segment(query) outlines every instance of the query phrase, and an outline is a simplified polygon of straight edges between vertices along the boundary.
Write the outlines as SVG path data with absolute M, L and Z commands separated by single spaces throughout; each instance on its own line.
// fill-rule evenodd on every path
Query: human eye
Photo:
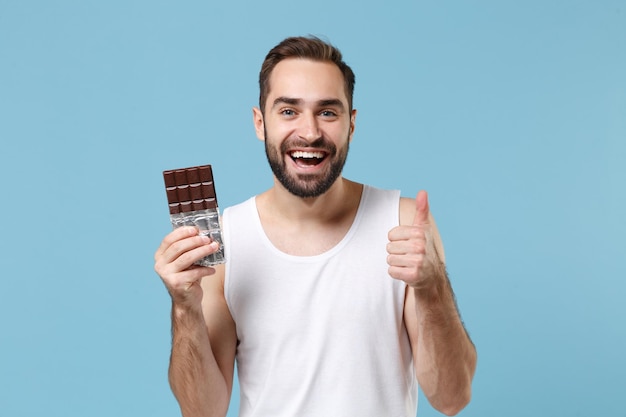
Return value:
M 335 110 L 326 109 L 322 111 L 321 110 L 320 115 L 327 118 L 333 118 L 337 117 L 337 112 L 333 111 Z
M 291 117 L 295 116 L 296 113 L 295 110 L 294 110 L 290 108 L 285 108 L 280 110 L 280 114 L 283 116 L 287 117 Z

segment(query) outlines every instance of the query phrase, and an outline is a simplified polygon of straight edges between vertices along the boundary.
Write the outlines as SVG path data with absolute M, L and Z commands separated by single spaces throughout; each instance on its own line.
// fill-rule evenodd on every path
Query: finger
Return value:
M 419 239 L 390 241 L 387 245 L 386 249 L 389 254 L 397 255 L 408 254 L 424 254 L 426 251 L 426 240 L 423 236 Z
M 198 235 L 198 229 L 193 226 L 184 226 L 175 229 L 167 235 L 165 237 L 162 241 L 160 245 L 157 249 L 155 253 L 155 258 L 160 256 L 173 244 L 180 240 L 193 236 Z
M 414 270 L 423 262 L 424 256 L 419 254 L 412 254 L 408 255 L 404 254 L 389 254 L 387 257 L 387 264 L 390 266 L 401 267 L 408 268 Z
M 414 271 L 410 268 L 403 267 L 399 266 L 389 266 L 388 271 L 389 276 L 395 279 L 403 281 L 408 282 L 414 279 Z
M 175 241 L 170 245 L 159 255 L 155 256 L 155 260 L 158 262 L 170 263 L 185 254 L 192 251 L 199 249 L 206 251 L 206 247 L 213 248 L 213 252 L 219 248 L 219 244 L 216 242 L 212 242 L 208 236 L 196 234 L 188 237 L 185 237 Z M 193 252 L 190 256 L 196 256 Z
M 413 225 L 409 226 L 398 226 L 392 229 L 388 234 L 388 240 L 392 242 L 397 241 L 403 240 L 418 239 L 424 239 L 424 232 L 422 231 L 423 227 L 416 227 Z
M 178 274 L 186 270 L 198 268 L 194 264 L 199 260 L 215 252 L 219 249 L 219 245 L 216 241 L 209 244 L 193 244 L 203 237 L 198 236 L 195 237 L 187 238 L 181 241 L 175 242 L 161 257 L 157 257 L 155 264 L 155 270 L 163 279 L 173 274 Z
M 219 244 L 216 242 L 211 242 L 207 244 L 205 242 L 199 246 L 193 247 L 193 246 L 179 253 L 175 258 L 171 260 L 171 264 L 175 267 L 175 270 L 180 271 L 188 269 L 198 261 L 207 256 L 215 252 L 219 249 Z M 209 240 L 205 237 L 201 237 L 205 240 Z
M 416 201 L 416 210 L 413 225 L 420 225 L 427 224 L 429 219 L 429 209 L 428 196 L 426 191 L 422 190 L 417 194 Z

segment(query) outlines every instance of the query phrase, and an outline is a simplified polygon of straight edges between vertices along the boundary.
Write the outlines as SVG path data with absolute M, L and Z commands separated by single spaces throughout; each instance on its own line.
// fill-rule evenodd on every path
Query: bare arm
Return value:
M 426 396 L 434 407 L 446 415 L 455 415 L 470 402 L 471 395 L 471 382 L 476 368 L 476 350 L 465 329 L 460 317 L 452 289 L 445 270 L 445 258 L 442 244 L 433 219 L 429 212 L 426 192 L 418 194 L 417 202 L 409 199 L 401 199 L 401 225 L 390 232 L 389 256 L 390 276 L 407 282 L 407 294 L 405 302 L 405 322 L 411 343 L 418 381 Z
M 223 291 L 224 267 L 220 265 L 213 268 L 193 266 L 193 262 L 217 250 L 205 237 L 198 236 L 196 229 L 184 227 L 175 230 L 166 237 L 155 254 L 155 269 L 162 279 L 172 299 L 172 348 L 169 371 L 169 379 L 172 390 L 179 404 L 184 417 L 226 416 L 228 406 L 232 389 L 236 336 L 234 324 L 224 300 Z

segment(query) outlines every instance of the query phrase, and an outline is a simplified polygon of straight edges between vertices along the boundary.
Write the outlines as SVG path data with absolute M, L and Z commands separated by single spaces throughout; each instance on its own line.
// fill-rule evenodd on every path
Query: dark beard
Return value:
M 280 152 L 268 145 L 269 142 L 266 130 L 265 135 L 265 146 L 266 156 L 273 173 L 278 180 L 289 192 L 298 197 L 305 198 L 317 197 L 325 193 L 333 184 L 341 174 L 346 161 L 349 148 L 349 138 L 347 138 L 345 146 L 338 150 L 333 143 L 321 138 L 311 143 L 298 141 L 284 141 L 281 145 Z M 330 169 L 321 174 L 300 174 L 295 177 L 288 173 L 283 158 L 289 148 L 296 146 L 311 147 L 325 150 L 329 154 L 325 157 L 331 159 Z

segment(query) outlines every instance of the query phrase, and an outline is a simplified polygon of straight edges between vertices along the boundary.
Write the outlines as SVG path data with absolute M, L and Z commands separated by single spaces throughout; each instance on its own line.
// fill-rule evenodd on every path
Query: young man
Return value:
M 260 104 L 252 113 L 257 136 L 265 142 L 266 154 L 275 177 L 273 188 L 223 212 L 225 250 L 228 262 L 213 268 L 193 266 L 194 262 L 218 249 L 193 227 L 178 228 L 165 237 L 155 255 L 155 267 L 172 297 L 173 342 L 169 376 L 171 386 L 185 417 L 226 415 L 232 389 L 234 365 L 237 359 L 241 395 L 240 416 L 335 416 L 416 416 L 418 383 L 433 406 L 449 416 L 457 413 L 469 402 L 477 352 L 462 325 L 445 269 L 442 244 L 423 190 L 413 199 L 400 197 L 399 192 L 382 190 L 348 180 L 341 175 L 355 127 L 356 110 L 352 106 L 354 76 L 336 48 L 316 38 L 297 37 L 286 39 L 268 53 L 260 74 Z

